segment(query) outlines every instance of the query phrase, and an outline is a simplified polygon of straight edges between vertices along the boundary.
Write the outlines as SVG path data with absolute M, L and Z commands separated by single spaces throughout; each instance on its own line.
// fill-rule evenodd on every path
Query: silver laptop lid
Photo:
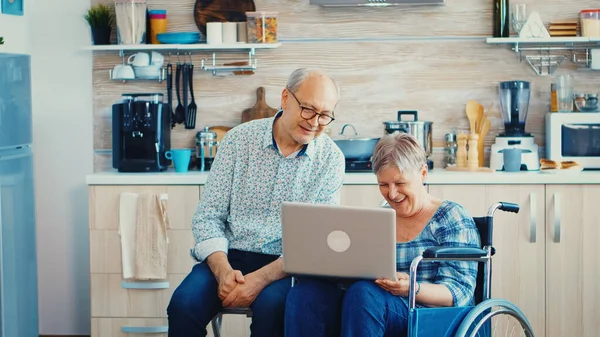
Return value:
M 370 208 L 290 202 L 283 202 L 282 209 L 284 272 L 294 275 L 326 276 L 340 278 L 372 279 L 381 278 L 396 279 L 396 240 L 395 211 L 388 208 Z

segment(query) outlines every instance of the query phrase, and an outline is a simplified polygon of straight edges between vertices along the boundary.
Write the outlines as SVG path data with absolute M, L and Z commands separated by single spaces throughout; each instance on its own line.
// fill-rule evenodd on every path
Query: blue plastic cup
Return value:
M 166 158 L 172 160 L 175 167 L 175 172 L 187 172 L 188 168 L 191 158 L 191 149 L 173 149 L 166 152 L 165 155 Z
M 503 150 L 504 168 L 505 172 L 519 172 L 521 167 L 522 155 L 522 150 L 517 148 L 507 148 Z

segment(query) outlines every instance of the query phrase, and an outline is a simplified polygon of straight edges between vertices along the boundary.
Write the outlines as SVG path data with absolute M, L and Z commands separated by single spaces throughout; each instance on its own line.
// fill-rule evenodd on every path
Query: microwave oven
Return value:
M 545 117 L 546 158 L 557 162 L 566 161 L 576 161 L 585 169 L 600 169 L 600 113 L 548 113 Z

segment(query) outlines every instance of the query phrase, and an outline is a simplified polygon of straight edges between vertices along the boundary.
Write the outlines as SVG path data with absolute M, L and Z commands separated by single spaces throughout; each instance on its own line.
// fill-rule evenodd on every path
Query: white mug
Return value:
M 239 42 L 243 43 L 247 42 L 247 23 L 245 22 L 238 22 L 237 25 L 237 42 Z
M 207 40 L 207 44 L 222 44 L 222 23 L 220 22 L 209 22 L 206 24 Z
M 133 69 L 130 65 L 118 64 L 113 68 L 112 75 L 112 79 L 134 79 L 135 75 Z
M 164 63 L 164 56 L 160 53 L 153 51 L 151 54 L 150 66 L 151 65 L 157 67 L 162 67 L 162 66 Z
M 130 56 L 127 61 L 128 64 L 135 66 L 149 66 L 150 64 L 150 56 L 148 53 L 140 52 Z
M 235 22 L 226 22 L 222 23 L 222 37 L 223 43 L 236 43 L 237 41 L 237 23 Z

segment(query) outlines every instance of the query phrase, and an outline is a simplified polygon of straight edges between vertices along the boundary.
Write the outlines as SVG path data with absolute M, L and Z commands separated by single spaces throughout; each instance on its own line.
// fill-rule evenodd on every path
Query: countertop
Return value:
M 546 173 L 538 171 L 509 173 L 505 172 L 482 173 L 472 172 L 455 172 L 442 169 L 434 169 L 428 175 L 427 184 L 431 185 L 450 184 L 575 184 L 600 184 L 600 171 L 587 171 L 577 172 L 567 171 L 552 173 Z M 209 173 L 197 171 L 192 171 L 181 173 L 170 171 L 158 173 L 120 173 L 115 170 L 91 174 L 86 176 L 86 184 L 91 185 L 204 185 Z M 345 185 L 377 184 L 375 175 L 371 173 L 345 173 Z

